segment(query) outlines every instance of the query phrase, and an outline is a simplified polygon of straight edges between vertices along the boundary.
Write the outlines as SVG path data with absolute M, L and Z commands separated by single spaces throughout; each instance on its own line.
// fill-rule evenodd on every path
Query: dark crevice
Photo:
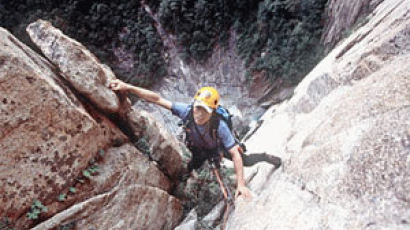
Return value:
M 245 136 L 242 142 L 245 142 L 256 133 L 256 132 L 262 125 L 264 121 L 265 120 L 258 120 L 257 122 L 257 126 L 248 134 Z
M 138 137 L 136 137 L 131 128 L 125 120 L 118 114 L 113 114 L 106 112 L 102 110 L 96 106 L 90 103 L 89 104 L 89 99 L 84 95 L 80 93 L 74 88 L 70 82 L 63 78 L 60 78 L 63 84 L 68 87 L 68 88 L 81 103 L 84 107 L 88 114 L 92 117 L 99 123 L 100 123 L 100 116 L 97 114 L 102 114 L 100 115 L 104 116 L 119 128 L 130 140 L 133 143 L 138 140 Z M 115 142 L 111 144 L 115 147 L 121 146 L 124 143 L 115 143 Z
M 78 1 L 76 9 L 78 9 L 82 14 L 86 14 L 90 11 L 91 7 L 93 4 L 93 2 L 88 0 L 81 0 L 79 1 Z

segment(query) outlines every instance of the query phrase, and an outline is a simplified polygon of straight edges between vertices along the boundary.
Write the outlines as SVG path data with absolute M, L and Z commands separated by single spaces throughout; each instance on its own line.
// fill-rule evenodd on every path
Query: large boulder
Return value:
M 150 161 L 148 157 L 135 148 L 132 144 L 128 143 L 118 147 L 113 147 L 106 150 L 103 158 L 99 167 L 99 175 L 93 176 L 90 181 L 90 187 L 98 191 L 106 191 L 110 189 L 120 181 L 122 186 L 128 186 L 136 184 L 144 185 L 157 188 L 165 191 L 170 192 L 172 188 L 171 183 L 163 172 L 157 168 L 154 162 Z
M 83 98 L 84 92 L 79 93 L 77 88 L 67 81 L 67 75 L 58 70 L 74 67 L 61 65 L 56 67 L 20 42 L 4 29 L 0 29 L 0 91 L 2 96 L 0 103 L 0 146 L 2 150 L 0 156 L 0 180 L 3 185 L 0 189 L 1 219 L 6 218 L 16 229 L 25 229 L 37 225 L 35 229 L 52 229 L 68 227 L 72 229 L 172 229 L 180 220 L 183 211 L 179 200 L 169 194 L 173 190 L 174 182 L 169 179 L 174 178 L 180 173 L 181 158 L 178 152 L 178 142 L 170 137 L 155 121 L 149 118 L 144 119 L 141 114 L 129 120 L 126 116 L 133 114 L 126 109 L 115 110 L 115 114 L 110 114 L 113 110 L 89 103 L 94 101 Z M 135 140 L 136 134 L 141 138 L 151 138 L 150 147 L 153 153 L 151 158 L 157 159 L 157 163 L 136 149 L 130 142 Z M 95 79 L 86 77 L 81 80 L 84 85 L 94 85 Z M 120 94 L 123 103 L 119 106 L 127 105 L 127 98 Z M 93 57 L 84 56 L 83 62 L 88 63 Z M 85 68 L 84 75 L 92 74 L 92 70 Z M 67 39 L 67 43 L 61 42 L 62 46 L 69 46 L 71 40 Z M 133 126 L 134 119 L 140 119 L 141 123 Z M 48 209 L 39 209 L 39 202 Z M 78 69 L 78 75 L 82 75 L 83 69 Z M 36 199 L 37 209 L 33 204 Z M 95 94 L 91 90 L 89 95 Z M 27 213 L 33 220 L 29 220 Z M 54 48 L 58 49 L 57 42 Z
M 129 143 L 122 146 L 110 148 L 105 151 L 103 159 L 97 163 L 99 168 L 99 174 L 91 177 L 89 184 L 77 186 L 77 190 L 76 194 L 71 194 L 65 202 L 69 202 L 73 199 L 81 197 L 82 202 L 78 202 L 67 209 L 59 213 L 48 220 L 38 225 L 32 229 L 44 230 L 60 228 L 64 226 L 70 226 L 70 229 L 131 229 L 172 229 L 180 220 L 183 210 L 179 200 L 167 193 L 171 188 L 171 184 L 165 175 L 145 156 Z M 58 205 L 62 202 L 60 202 L 53 205 Z
M 229 220 L 228 229 L 410 229 L 410 119 L 410 19 L 407 14 L 410 10 L 410 0 L 385 0 L 378 6 L 367 24 L 360 28 L 329 54 L 296 88 L 294 97 L 287 102 L 270 108 L 262 118 L 264 122 L 247 143 L 248 151 L 263 151 L 283 157 L 284 163 L 280 171 L 275 172 L 263 164 L 246 172 L 247 176 L 258 171 L 249 184 L 255 194 L 252 202 L 238 201 L 234 213 Z
M 125 116 L 125 119 L 130 127 L 134 135 L 138 138 L 138 142 L 146 148 L 147 154 L 149 154 L 152 160 L 154 160 L 167 176 L 173 179 L 175 182 L 182 173 L 182 159 L 181 152 L 182 152 L 179 141 L 172 135 L 152 116 L 148 112 L 132 107 Z
M 109 112 L 118 112 L 120 104 L 119 100 L 115 93 L 108 88 L 109 80 L 114 79 L 115 75 L 108 66 L 101 64 L 95 56 L 87 49 L 83 45 L 67 36 L 58 29 L 52 26 L 49 22 L 43 20 L 39 20 L 27 26 L 27 31 L 33 41 L 41 50 L 46 57 L 59 68 L 63 76 L 73 88 L 88 99 L 101 110 Z
M 122 189 L 116 188 L 73 206 L 61 213 L 57 214 L 54 218 L 40 224 L 31 230 L 60 229 L 65 227 L 73 230 L 92 229 L 110 230 L 133 229 L 155 230 L 159 229 L 168 230 L 172 230 L 179 221 L 182 212 L 182 208 L 177 199 L 171 197 L 165 192 L 156 188 L 137 185 L 133 185 Z
M 39 20 L 26 27 L 28 32 L 33 41 L 42 51 L 58 68 L 63 73 L 62 76 L 79 92 L 85 96 L 101 110 L 118 116 L 122 121 L 121 125 L 124 129 L 129 131 L 132 141 L 145 144 L 146 142 L 151 159 L 157 162 L 159 167 L 172 179 L 176 179 L 181 170 L 182 162 L 180 154 L 179 142 L 158 122 L 148 113 L 136 107 L 130 108 L 126 102 L 127 98 L 120 100 L 114 92 L 107 88 L 108 80 L 116 78 L 111 70 L 106 66 L 100 63 L 97 58 L 93 55 L 81 44 L 65 35 L 58 29 L 54 27 L 47 21 Z
M 24 218 L 35 198 L 46 204 L 53 202 L 62 190 L 72 185 L 75 180 L 88 165 L 90 161 L 98 151 L 113 145 L 127 141 L 127 137 L 111 122 L 89 106 L 85 107 L 60 80 L 56 70 L 49 62 L 21 43 L 7 31 L 0 28 L 0 149 L 0 180 L 2 185 L 0 189 L 0 211 L 2 218 L 6 216 L 13 221 L 20 217 Z

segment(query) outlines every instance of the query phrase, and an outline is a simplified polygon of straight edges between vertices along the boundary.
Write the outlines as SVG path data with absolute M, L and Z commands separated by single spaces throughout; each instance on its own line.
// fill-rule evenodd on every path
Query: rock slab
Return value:
M 80 43 L 63 34 L 60 30 L 52 26 L 49 22 L 43 20 L 39 20 L 27 26 L 27 31 L 34 43 L 40 48 L 43 53 L 51 62 L 57 66 L 62 73 L 62 76 L 81 94 L 91 101 L 96 106 L 104 111 L 113 113 L 119 111 L 119 100 L 115 93 L 108 88 L 109 81 L 115 78 L 114 74 L 108 66 L 101 64 L 97 58 L 87 49 Z
M 128 139 L 114 124 L 99 114 L 87 110 L 67 87 L 61 84 L 55 69 L 49 62 L 21 43 L 7 31 L 0 28 L 0 149 L 0 180 L 2 185 L 0 189 L 0 214 L 14 220 L 23 216 L 28 210 L 35 198 L 46 204 L 55 200 L 61 190 L 71 185 L 83 169 L 87 167 L 91 158 L 100 150 L 110 146 L 115 142 L 123 142 Z
M 316 229 L 400 229 L 410 229 L 410 223 L 410 108 L 410 0 L 385 0 L 377 6 L 366 24 L 359 28 L 337 47 L 296 87 L 294 96 L 288 101 L 270 108 L 261 118 L 264 122 L 246 144 L 250 151 L 262 151 L 281 156 L 284 163 L 280 171 L 275 171 L 262 164 L 253 169 L 246 169 L 247 176 L 258 171 L 249 184 L 255 195 L 253 202 L 237 202 L 235 212 L 229 220 L 227 229 Z M 349 1 L 337 1 L 341 4 L 354 4 Z

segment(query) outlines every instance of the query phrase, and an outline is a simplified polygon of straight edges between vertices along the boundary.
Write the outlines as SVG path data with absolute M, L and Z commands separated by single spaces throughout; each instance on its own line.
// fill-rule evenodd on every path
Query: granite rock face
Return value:
M 182 162 L 180 154 L 179 142 L 158 122 L 148 113 L 144 111 L 139 107 L 130 108 L 128 104 L 108 88 L 108 81 L 115 78 L 113 72 L 106 66 L 102 64 L 81 44 L 65 35 L 59 30 L 46 21 L 39 20 L 28 26 L 27 30 L 33 41 L 42 51 L 61 71 L 64 78 L 81 94 L 91 101 L 95 102 L 95 106 L 103 112 L 117 114 L 130 131 L 133 141 L 142 141 L 147 143 L 151 157 L 169 177 L 175 179 L 180 173 Z
M 143 110 L 139 110 L 135 107 L 132 107 L 126 115 L 125 121 L 126 120 L 135 136 L 145 143 L 146 147 L 151 159 L 156 162 L 157 162 L 166 175 L 176 181 L 182 172 L 182 161 L 180 144 L 176 137 L 170 134 L 163 125 L 159 122 L 149 113 Z
M 170 195 L 181 167 L 181 158 L 178 151 L 178 142 L 152 120 L 143 124 L 145 129 L 134 130 L 132 120 L 127 118 L 129 100 L 123 95 L 117 95 L 106 87 L 109 79 L 116 77 L 80 44 L 64 35 L 45 21 L 39 21 L 30 25 L 28 29 L 33 40 L 53 63 L 42 57 L 20 42 L 6 30 L 0 28 L 0 90 L 1 94 L 0 109 L 0 180 L 2 184 L 0 191 L 0 218 L 7 218 L 12 226 L 18 229 L 27 229 L 36 225 L 35 229 L 53 229 L 69 226 L 73 229 L 122 229 L 144 227 L 144 229 L 172 229 L 179 222 L 182 215 L 182 207 L 178 199 Z M 148 135 L 154 140 L 150 145 L 152 156 L 157 162 L 152 160 L 134 147 L 133 142 Z M 27 213 L 34 213 L 32 205 L 36 199 L 48 208 L 39 212 L 33 221 L 28 218 Z M 139 114 L 138 118 L 142 123 L 143 115 Z
M 270 108 L 262 117 L 263 123 L 246 144 L 250 152 L 262 151 L 282 157 L 284 161 L 283 167 L 274 172 L 269 166 L 261 164 L 246 171 L 255 198 L 250 202 L 238 200 L 234 214 L 229 219 L 227 229 L 401 229 L 410 228 L 410 119 L 410 16 L 410 1 L 394 0 L 385 0 L 376 7 L 369 21 L 338 46 L 296 87 L 294 96 L 288 101 Z
M 20 229 L 58 229 L 64 227 L 75 229 L 173 229 L 181 219 L 182 209 L 180 201 L 171 195 L 175 181 L 181 169 L 180 151 L 176 140 L 160 125 L 137 105 L 124 109 L 118 96 L 106 87 L 107 80 L 115 77 L 79 44 L 63 35 L 43 20 L 29 26 L 30 34 L 52 63 L 38 55 L 17 40 L 5 30 L 0 29 L 0 179 L 0 217 L 6 217 Z M 332 6 L 350 6 L 336 9 L 359 9 L 361 4 L 373 5 L 374 9 L 369 20 L 332 51 L 296 88 L 294 95 L 290 100 L 270 108 L 262 117 L 259 127 L 246 143 L 249 152 L 266 152 L 283 158 L 283 166 L 276 171 L 264 163 L 245 170 L 249 186 L 254 193 L 253 201 L 237 200 L 235 209 L 228 221 L 226 229 L 408 229 L 410 224 L 410 54 L 410 0 L 386 0 L 355 3 L 344 1 L 331 1 Z M 193 93 L 200 85 L 244 82 L 229 74 L 229 66 L 241 65 L 235 57 L 226 62 L 211 62 L 222 59 L 214 58 L 208 63 L 214 67 L 187 69 L 183 63 L 173 72 L 191 76 L 198 74 L 207 81 L 197 81 L 193 78 L 181 85 L 176 79 L 157 85 L 168 99 L 190 102 L 187 93 Z M 49 208 L 35 221 L 28 220 L 26 216 L 34 199 L 39 200 Z M 150 154 L 150 158 L 135 148 L 134 142 L 142 139 L 146 141 Z M 181 225 L 180 229 L 192 229 L 198 221 L 194 215 Z M 218 207 L 203 220 L 215 223 L 222 209 Z M 238 85 L 237 90 L 221 89 L 221 94 L 242 95 L 243 85 Z M 248 106 L 251 111 L 250 101 L 244 101 L 239 109 Z M 232 51 L 221 51 L 221 56 Z M 57 199 L 64 194 L 64 200 Z
M 40 48 L 43 53 L 51 62 L 57 66 L 62 73 L 61 75 L 81 94 L 91 101 L 95 105 L 104 111 L 115 112 L 119 111 L 119 100 L 115 93 L 108 88 L 109 80 L 114 79 L 114 74 L 108 66 L 101 64 L 95 56 L 81 44 L 65 35 L 58 29 L 54 27 L 47 21 L 39 20 L 27 26 L 27 31 L 34 43 Z
M 97 113 L 89 113 L 74 95 L 57 80 L 58 76 L 51 64 L 21 43 L 5 30 L 1 29 L 0 56 L 0 85 L 1 97 L 0 130 L 1 166 L 0 174 L 1 186 L 0 213 L 13 219 L 18 218 L 26 212 L 34 199 L 39 199 L 47 203 L 51 201 L 50 198 L 58 195 L 60 190 L 71 185 L 82 169 L 86 168 L 89 161 L 97 151 L 111 145 L 115 142 L 124 142 L 128 138 L 111 122 Z
M 87 192 L 90 188 L 98 193 L 88 194 L 88 197 L 57 214 L 48 220 L 34 227 L 33 230 L 40 230 L 53 229 L 63 226 L 72 226 L 72 229 L 153 229 L 173 229 L 174 226 L 179 223 L 182 212 L 182 207 L 179 200 L 167 193 L 171 189 L 171 185 L 167 177 L 145 156 L 129 143 L 125 145 L 108 149 L 105 153 L 103 159 L 99 164 L 99 174 L 92 177 L 89 184 L 81 189 Z

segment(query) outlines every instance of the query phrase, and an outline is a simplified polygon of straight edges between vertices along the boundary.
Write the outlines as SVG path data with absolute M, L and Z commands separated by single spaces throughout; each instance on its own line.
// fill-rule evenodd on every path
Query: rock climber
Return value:
M 152 91 L 139 87 L 128 84 L 120 80 L 116 79 L 110 82 L 110 88 L 115 91 L 125 91 L 134 94 L 147 101 L 158 105 L 169 110 L 184 121 L 189 121 L 190 115 L 192 122 L 185 122 L 186 140 L 186 144 L 188 148 L 192 153 L 192 157 L 188 164 L 188 175 L 192 170 L 197 169 L 207 160 L 213 168 L 219 168 L 221 159 L 220 148 L 224 149 L 223 156 L 233 161 L 237 180 L 237 184 L 235 198 L 242 196 L 246 199 L 250 199 L 252 196 L 250 191 L 246 185 L 243 174 L 243 166 L 249 166 L 261 161 L 265 161 L 272 164 L 277 168 L 281 165 L 281 159 L 277 157 L 264 153 L 260 154 L 252 154 L 255 156 L 249 156 L 243 153 L 243 149 L 240 144 L 236 141 L 231 131 L 225 121 L 220 119 L 215 121 L 215 111 L 219 105 L 220 97 L 218 91 L 212 87 L 204 87 L 198 90 L 194 97 L 194 101 L 192 105 L 178 102 L 172 102 L 162 97 L 158 94 Z M 221 184 L 219 176 L 217 181 Z M 225 199 L 226 195 L 224 191 Z

